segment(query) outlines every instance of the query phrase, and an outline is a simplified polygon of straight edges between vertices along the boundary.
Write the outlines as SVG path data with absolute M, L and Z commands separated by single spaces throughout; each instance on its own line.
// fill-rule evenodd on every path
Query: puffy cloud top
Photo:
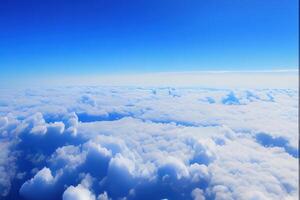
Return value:
M 0 94 L 0 101 L 5 101 L 9 96 L 10 101 L 0 106 L 0 194 L 3 199 L 74 199 L 91 200 L 126 199 L 130 200 L 143 199 L 193 199 L 197 200 L 208 199 L 298 199 L 298 173 L 298 91 L 294 89 L 231 89 L 169 88 L 97 87 L 69 87 L 44 89 L 12 91 Z
M 52 197 L 46 196 L 46 197 L 43 195 L 50 194 L 51 196 L 51 191 L 55 180 L 49 168 L 45 167 L 42 170 L 38 171 L 36 175 L 31 179 L 25 182 L 20 189 L 20 191 L 21 195 L 27 198 L 32 199 L 49 199 Z
M 79 185 L 75 187 L 73 186 L 68 187 L 64 193 L 63 194 L 63 200 L 94 200 L 96 199 L 94 194 L 91 193 L 88 189 L 84 187 L 80 184 Z

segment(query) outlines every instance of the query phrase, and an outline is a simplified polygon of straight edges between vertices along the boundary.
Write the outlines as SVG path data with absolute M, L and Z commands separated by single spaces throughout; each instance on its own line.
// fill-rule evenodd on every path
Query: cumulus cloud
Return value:
M 86 200 L 131 199 L 196 199 L 296 199 L 299 191 L 297 174 L 298 170 L 298 93 L 297 89 L 215 89 L 162 87 L 158 88 L 142 87 L 68 87 L 59 88 L 11 91 L 0 97 L 0 101 L 7 102 L 0 105 L 0 190 L 2 199 L 82 199 Z M 10 101 L 4 101 L 9 97 Z
M 11 142 L 5 141 L 0 140 L 0 150 L 1 148 L 0 155 L 0 195 L 3 196 L 7 196 L 10 190 L 11 186 L 11 182 L 13 178 L 16 174 L 16 157 L 15 153 L 12 152 L 11 149 L 13 145 Z
M 66 191 L 63 194 L 63 200 L 95 200 L 95 195 L 91 193 L 88 189 L 84 187 L 80 184 L 79 185 L 75 187 L 73 186 L 68 187 Z
M 75 187 L 71 185 L 64 191 L 62 199 L 65 200 L 96 200 L 96 198 L 92 191 L 91 192 L 89 188 L 91 187 L 92 183 L 92 177 L 88 174 L 84 176 L 80 184 L 79 184 Z
M 192 191 L 191 196 L 192 196 L 194 200 L 205 200 L 205 198 L 203 194 L 203 191 L 201 190 L 202 189 L 196 188 Z
M 107 192 L 105 192 L 101 194 L 97 197 L 97 200 L 109 200 L 110 199 L 107 194 Z
M 50 169 L 46 167 L 44 167 L 44 168 L 37 172 L 37 174 L 31 179 L 27 181 L 21 186 L 20 190 L 20 194 L 25 197 L 29 199 L 51 199 L 51 195 L 53 195 L 53 186 L 55 182 L 55 178 L 53 177 Z

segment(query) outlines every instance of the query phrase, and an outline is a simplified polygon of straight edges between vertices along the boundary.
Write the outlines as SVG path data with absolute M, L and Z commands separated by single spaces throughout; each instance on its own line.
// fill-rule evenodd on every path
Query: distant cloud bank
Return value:
M 135 86 L 144 87 L 169 87 L 167 86 L 176 87 L 198 87 L 217 88 L 222 89 L 227 88 L 247 88 L 245 89 L 253 88 L 298 88 L 298 82 L 299 78 L 297 69 L 283 69 L 281 70 L 272 70 L 250 71 L 206 71 L 184 72 L 171 72 L 149 73 L 123 74 L 90 74 L 86 75 L 82 74 L 78 75 L 71 74 L 57 75 L 56 76 L 50 75 L 27 77 L 28 78 L 22 77 L 15 79 L 5 80 L 2 88 L 18 86 L 18 87 L 47 86 L 47 87 L 60 86 L 126 86 L 137 87 Z
M 219 89 L 214 85 L 208 89 L 192 87 L 89 87 L 85 86 L 69 87 L 55 87 L 40 89 L 27 89 L 3 90 L 0 95 L 0 194 L 2 199 L 58 199 L 67 200 L 150 199 L 192 199 L 196 200 L 209 199 L 236 199 L 240 200 L 292 199 L 298 199 L 298 129 L 297 125 L 298 115 L 298 89 L 291 87 L 298 77 L 289 72 L 283 74 L 278 72 L 269 76 L 256 75 L 258 79 L 250 79 L 251 75 L 230 74 L 226 79 L 223 73 L 214 76 L 213 80 L 230 85 L 230 80 L 257 84 L 264 80 L 266 89 L 256 88 Z M 183 85 L 180 78 L 186 76 L 183 81 L 207 81 L 211 78 L 203 79 L 207 76 L 189 74 L 168 74 L 166 79 Z M 132 77 L 132 83 L 150 80 L 151 75 Z M 287 89 L 269 88 L 268 83 L 274 86 L 277 79 L 282 79 L 279 83 Z M 158 75 L 163 83 L 165 74 Z

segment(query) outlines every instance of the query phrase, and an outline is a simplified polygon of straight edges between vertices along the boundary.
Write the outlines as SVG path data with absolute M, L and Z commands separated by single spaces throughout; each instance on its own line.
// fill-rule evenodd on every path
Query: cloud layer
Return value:
M 88 87 L 60 87 L 60 88 L 6 91 L 1 93 L 0 98 L 0 192 L 2 199 L 72 199 L 93 200 L 116 199 L 247 199 L 297 199 L 298 191 L 298 132 L 297 128 L 298 112 L 298 91 L 294 89 L 238 89 L 232 90 L 220 89 L 184 88 Z

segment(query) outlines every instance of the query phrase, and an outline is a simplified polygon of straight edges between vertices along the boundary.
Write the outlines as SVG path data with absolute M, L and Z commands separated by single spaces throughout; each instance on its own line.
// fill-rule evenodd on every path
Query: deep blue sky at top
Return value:
M 0 76 L 52 74 L 126 73 L 137 72 L 213 70 L 248 70 L 294 68 L 298 67 L 298 0 L 149 0 L 7 0 L 0 0 Z

